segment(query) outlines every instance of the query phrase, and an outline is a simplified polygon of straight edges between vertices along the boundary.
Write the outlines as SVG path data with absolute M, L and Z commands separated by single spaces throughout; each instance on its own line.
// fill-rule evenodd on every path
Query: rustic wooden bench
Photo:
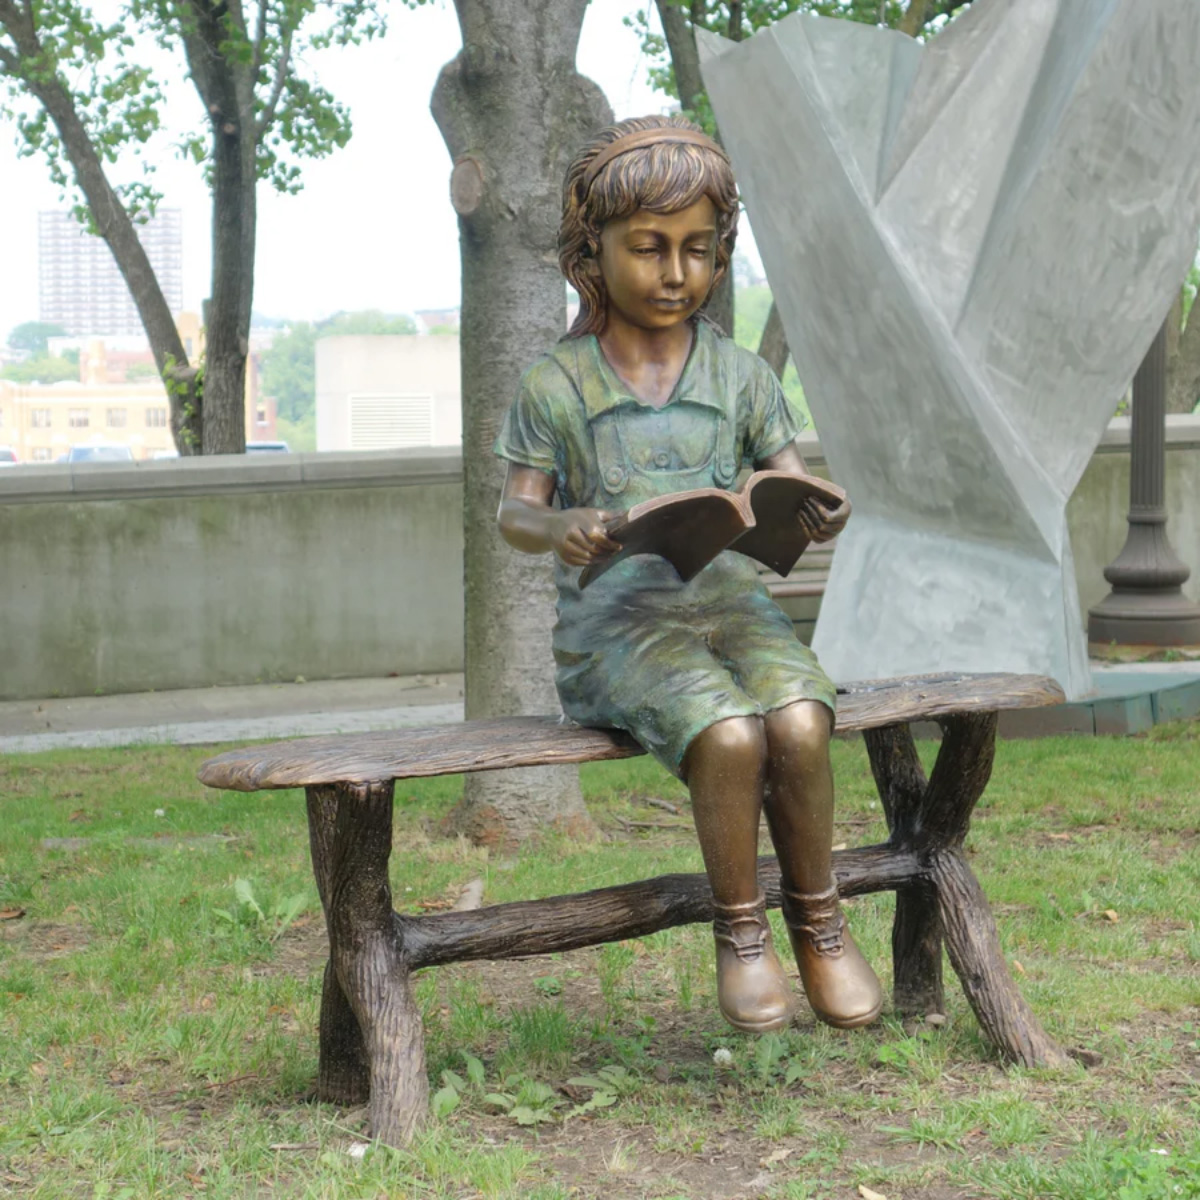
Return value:
M 548 717 L 514 717 L 438 727 L 297 740 L 236 750 L 204 762 L 198 777 L 210 787 L 243 790 L 306 788 L 313 866 L 331 941 L 320 1010 L 318 1095 L 329 1102 L 368 1103 L 372 1135 L 394 1145 L 406 1142 L 428 1106 L 421 1020 L 409 979 L 417 968 L 474 959 L 499 959 L 563 951 L 645 935 L 671 926 L 712 920 L 711 895 L 704 875 L 671 875 L 578 894 L 412 917 L 394 913 L 387 867 L 392 846 L 393 788 L 397 779 L 526 766 L 598 761 L 641 755 L 643 749 L 622 733 L 582 728 Z M 989 906 L 962 850 L 971 815 L 992 771 L 998 710 L 1055 704 L 1064 698 L 1054 681 L 1034 675 L 940 675 L 855 683 L 839 690 L 838 731 L 863 731 L 890 834 L 884 844 L 835 852 L 835 870 L 844 896 L 892 889 L 897 895 L 893 932 L 894 1006 L 899 1013 L 943 1012 L 942 943 L 984 1033 L 1007 1059 L 1026 1065 L 1061 1065 L 1067 1056 L 1046 1034 L 1007 972 Z M 943 731 L 935 765 L 927 780 L 915 749 L 910 722 L 935 721 Z M 765 857 L 759 871 L 771 905 L 779 905 L 778 867 Z

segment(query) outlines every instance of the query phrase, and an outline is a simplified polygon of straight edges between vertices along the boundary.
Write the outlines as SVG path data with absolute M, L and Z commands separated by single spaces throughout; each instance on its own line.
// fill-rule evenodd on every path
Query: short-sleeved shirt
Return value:
M 652 555 L 627 558 L 581 590 L 578 570 L 555 560 L 559 618 L 554 631 L 557 688 L 566 714 L 581 724 L 625 728 L 674 773 L 680 774 L 689 741 L 717 720 L 768 711 L 800 699 L 817 699 L 833 710 L 836 690 L 795 634 L 789 618 L 769 598 L 750 559 L 727 550 L 686 584 L 667 561 Z M 563 340 L 527 370 L 493 448 L 500 458 L 553 475 L 562 507 L 588 507 L 619 511 L 661 495 L 705 487 L 732 488 L 742 467 L 755 465 L 789 445 L 802 427 L 768 364 L 698 320 L 689 358 L 667 403 L 657 409 L 636 397 L 607 361 L 595 335 Z

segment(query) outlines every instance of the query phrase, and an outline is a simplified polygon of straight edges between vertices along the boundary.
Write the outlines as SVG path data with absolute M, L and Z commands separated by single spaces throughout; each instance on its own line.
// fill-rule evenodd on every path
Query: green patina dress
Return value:
M 558 619 L 553 636 L 557 688 L 565 714 L 581 725 L 623 728 L 676 776 L 691 739 L 718 720 L 767 712 L 804 698 L 835 707 L 835 688 L 810 650 L 795 637 L 791 621 L 768 596 L 752 560 L 727 550 L 686 584 L 665 559 L 643 555 L 624 560 L 581 591 L 579 571 L 556 560 Z M 789 445 L 800 428 L 773 373 L 764 362 L 700 320 L 687 364 L 668 402 L 657 410 L 634 397 L 606 360 L 595 336 L 564 340 L 527 370 L 494 446 L 500 458 L 553 475 L 562 507 L 592 507 L 620 512 L 655 496 L 703 487 L 732 488 L 742 466 L 752 466 Z

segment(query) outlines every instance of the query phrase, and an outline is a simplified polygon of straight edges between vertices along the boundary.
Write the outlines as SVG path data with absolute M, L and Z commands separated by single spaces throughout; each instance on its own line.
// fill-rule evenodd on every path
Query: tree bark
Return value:
M 170 400 L 172 433 L 181 454 L 243 453 L 245 445 L 244 395 L 254 269 L 257 162 L 257 146 L 263 130 L 256 126 L 254 88 L 259 64 L 244 60 L 229 45 L 228 19 L 245 26 L 241 7 L 215 6 L 193 0 L 180 32 L 193 81 L 209 115 L 213 140 L 213 277 L 206 332 L 204 372 L 189 362 L 181 337 L 128 211 L 109 182 L 103 164 L 77 108 L 77 101 L 57 72 L 22 69 L 22 63 L 36 63 L 44 56 L 31 9 L 0 0 L 0 27 L 9 34 L 17 51 L 0 53 L 0 67 L 16 76 L 50 116 L 99 235 L 106 240 L 137 308 Z M 278 70 L 287 70 L 286 53 Z
M 490 449 L 523 370 L 560 337 L 565 330 L 565 288 L 555 252 L 562 180 L 571 154 L 588 135 L 613 119 L 601 90 L 575 72 L 574 59 L 587 0 L 455 0 L 464 48 L 442 71 L 433 94 L 431 108 L 455 164 L 450 192 L 459 216 L 462 261 L 461 372 L 463 427 L 466 624 L 466 713 L 468 718 L 557 711 L 549 636 L 555 603 L 550 558 L 519 555 L 500 540 L 494 518 L 505 469 Z M 471 776 L 450 825 L 480 843 L 512 845 L 554 824 L 591 831 L 574 766 Z
M 670 0 L 655 0 L 667 45 L 681 108 L 695 113 L 704 93 L 703 83 L 693 28 L 694 24 L 704 21 L 705 6 L 702 0 L 694 0 L 690 8 L 690 17 L 686 19 L 681 8 Z M 712 292 L 704 308 L 705 315 L 731 337 L 734 327 L 734 282 L 732 268 Z M 735 27 L 733 18 L 725 33 L 740 41 L 740 22 Z M 719 129 L 715 131 L 716 140 L 720 141 Z
M 1168 339 L 1167 384 L 1166 413 L 1192 413 L 1200 396 L 1200 321 L 1194 306 L 1186 326 L 1182 326 L 1182 302 L 1177 300 L 1171 311 Z
M 199 428 L 199 403 L 196 370 L 191 367 L 173 316 L 127 209 L 110 184 L 102 162 L 75 107 L 73 97 L 56 74 L 44 73 L 25 78 L 26 85 L 52 120 L 99 235 L 106 241 L 140 315 L 160 375 L 167 387 L 172 414 L 172 428 Z M 11 38 L 21 61 L 34 61 L 43 53 L 35 27 L 15 5 L 0 3 L 0 23 Z M 190 438 L 178 439 L 181 453 L 194 453 Z
M 909 0 L 909 5 L 899 23 L 899 30 L 911 37 L 915 37 L 924 27 L 926 19 L 927 0 Z
M 776 375 L 781 381 L 790 354 L 790 350 L 780 314 L 776 303 L 773 299 L 761 337 L 757 354 L 766 361 Z
M 183 37 L 192 78 L 209 115 L 212 143 L 212 268 L 211 291 L 205 322 L 206 329 L 204 395 L 201 447 L 203 454 L 245 453 L 245 384 L 251 314 L 256 235 L 257 133 L 254 118 L 254 77 L 249 63 L 240 63 L 221 49 L 226 35 L 220 10 L 194 3 L 195 24 Z

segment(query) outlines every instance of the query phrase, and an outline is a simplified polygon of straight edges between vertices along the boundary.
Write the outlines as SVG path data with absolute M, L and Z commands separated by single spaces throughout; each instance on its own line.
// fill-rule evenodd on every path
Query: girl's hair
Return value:
M 585 263 L 599 254 L 601 229 L 609 222 L 626 218 L 641 209 L 657 213 L 672 213 L 688 207 L 706 195 L 713 203 L 717 216 L 716 268 L 713 279 L 714 288 L 729 268 L 736 236 L 738 208 L 736 186 L 728 159 L 714 146 L 670 141 L 639 146 L 608 160 L 589 182 L 590 164 L 620 137 L 655 130 L 684 130 L 702 135 L 703 130 L 683 116 L 631 118 L 606 127 L 585 144 L 570 163 L 563 187 L 563 214 L 558 236 L 559 264 L 564 275 L 580 296 L 580 309 L 566 336 L 575 337 L 603 331 L 607 314 L 607 295 L 601 275 L 588 271 Z

